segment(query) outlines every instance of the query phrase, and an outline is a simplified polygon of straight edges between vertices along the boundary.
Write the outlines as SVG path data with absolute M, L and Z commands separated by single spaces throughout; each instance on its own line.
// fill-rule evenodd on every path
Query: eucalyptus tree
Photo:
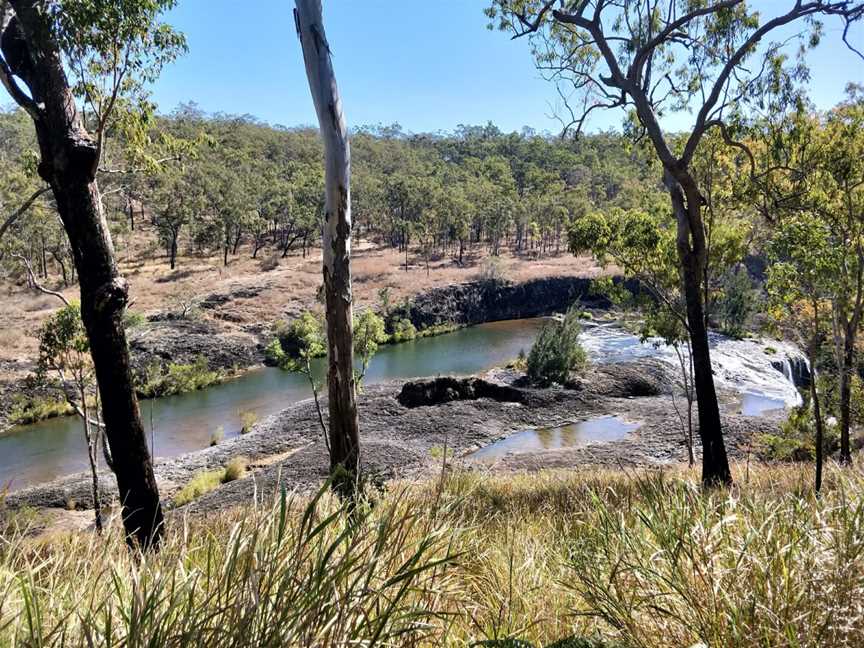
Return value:
M 200 179 L 193 169 L 186 169 L 181 172 L 163 172 L 154 179 L 154 185 L 149 197 L 151 208 L 153 212 L 153 221 L 169 261 L 170 269 L 175 270 L 179 248 L 180 234 L 203 210 L 205 205 Z
M 859 88 L 850 85 L 848 99 L 823 115 L 798 109 L 791 114 L 781 114 L 766 122 L 756 122 L 756 133 L 763 133 L 753 150 L 767 160 L 768 172 L 755 177 L 752 183 L 762 200 L 763 213 L 770 219 L 775 237 L 787 237 L 801 230 L 806 216 L 809 229 L 827 237 L 824 245 L 811 249 L 804 245 L 784 245 L 776 255 L 776 261 L 809 266 L 815 263 L 830 264 L 831 270 L 820 285 L 822 292 L 823 323 L 830 324 L 831 347 L 837 372 L 841 461 L 851 461 L 850 425 L 852 380 L 858 364 L 858 340 L 864 314 L 864 99 Z M 811 259 L 817 250 L 832 252 L 828 260 Z
M 341 103 L 323 23 L 321 0 L 296 0 L 295 19 L 311 93 L 318 119 L 325 150 L 325 203 L 322 247 L 328 354 L 328 394 L 330 471 L 334 489 L 343 496 L 354 497 L 359 486 L 361 477 L 359 426 L 356 399 L 356 383 L 353 365 L 353 301 L 350 264 L 351 248 L 350 147 Z
M 691 165 L 704 136 L 713 129 L 728 132 L 729 120 L 751 103 L 758 103 L 764 91 L 764 83 L 783 63 L 784 43 L 764 42 L 789 25 L 805 25 L 810 33 L 797 35 L 804 44 L 817 42 L 821 32 L 820 18 L 833 15 L 841 20 L 845 38 L 850 24 L 862 16 L 864 2 L 848 0 L 791 0 L 782 7 L 759 13 L 743 0 L 493 0 L 486 13 L 495 24 L 517 37 L 529 35 L 538 66 L 558 84 L 568 108 L 564 128 L 579 133 L 592 112 L 616 109 L 626 111 L 628 132 L 649 142 L 661 166 L 676 227 L 676 247 L 686 307 L 688 333 L 692 349 L 702 450 L 702 481 L 706 486 L 732 482 L 722 430 L 718 401 L 712 373 L 702 281 L 707 252 L 703 210 L 705 198 Z M 690 110 L 696 115 L 680 146 L 674 146 L 660 124 L 664 114 Z
M 147 547 L 157 545 L 162 535 L 163 515 L 132 378 L 122 314 L 128 301 L 128 286 L 118 271 L 96 176 L 104 148 L 104 130 L 118 102 L 128 93 L 127 79 L 149 80 L 182 49 L 183 39 L 157 18 L 174 4 L 173 0 L 68 0 L 48 3 L 41 0 L 3 0 L 0 4 L 0 80 L 15 102 L 33 119 L 39 147 L 39 175 L 50 186 L 73 251 L 81 288 L 81 311 L 102 399 L 106 432 L 115 457 L 114 467 L 123 508 L 124 524 L 128 541 Z M 75 94 L 93 111 L 94 71 L 97 78 L 111 78 L 110 92 L 97 94 L 96 138 L 88 131 Z
M 788 335 L 793 337 L 805 348 L 811 367 L 810 395 L 816 434 L 815 443 L 816 462 L 815 491 L 819 491 L 822 484 L 822 477 L 824 426 L 818 382 L 816 378 L 818 355 L 830 330 L 831 300 L 843 286 L 844 252 L 828 222 L 811 212 L 800 212 L 780 221 L 768 245 L 769 258 L 772 262 L 768 274 L 769 312 L 775 324 Z

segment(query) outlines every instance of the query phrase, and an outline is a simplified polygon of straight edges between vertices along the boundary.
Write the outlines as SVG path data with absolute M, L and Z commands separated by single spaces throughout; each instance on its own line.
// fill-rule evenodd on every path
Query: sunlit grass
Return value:
M 703 494 L 694 473 L 547 472 L 523 475 L 452 473 L 439 482 L 395 485 L 372 506 L 363 505 L 351 515 L 327 494 L 311 502 L 293 497 L 202 517 L 174 517 L 162 552 L 139 559 L 129 555 L 117 534 L 101 539 L 84 531 L 34 539 L 12 523 L 0 546 L 0 645 L 140 645 L 463 646 L 482 640 L 519 638 L 544 647 L 569 638 L 590 638 L 592 646 L 669 647 L 705 643 L 710 646 L 859 646 L 864 633 L 864 473 L 860 464 L 846 470 L 831 466 L 822 498 L 812 497 L 809 467 L 788 466 L 739 468 L 736 488 Z

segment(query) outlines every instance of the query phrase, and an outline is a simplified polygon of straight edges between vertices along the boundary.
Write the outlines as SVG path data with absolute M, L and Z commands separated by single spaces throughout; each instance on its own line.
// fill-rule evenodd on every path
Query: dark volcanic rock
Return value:
M 678 376 L 671 376 L 672 369 L 660 360 L 647 358 L 634 362 L 618 363 L 596 366 L 587 378 L 575 381 L 575 385 L 567 385 L 580 389 L 585 389 L 596 395 L 628 398 L 658 396 L 671 393 L 671 388 Z
M 487 398 L 500 402 L 506 402 L 525 403 L 525 395 L 521 390 L 509 386 L 496 384 L 477 378 L 466 378 L 462 379 L 446 376 L 429 380 L 413 381 L 404 384 L 398 397 L 399 402 L 404 406 L 410 408 L 435 405 L 455 401 Z
M 407 318 L 419 329 L 446 323 L 469 325 L 487 322 L 543 316 L 564 311 L 578 301 L 586 306 L 608 309 L 611 305 L 608 298 L 592 291 L 592 279 L 580 277 L 549 277 L 516 284 L 497 282 L 477 282 L 458 284 L 438 288 L 417 296 L 410 304 L 394 311 L 394 317 Z M 635 292 L 639 290 L 637 282 L 623 282 L 627 289 Z
M 256 341 L 243 335 L 225 333 L 215 324 L 209 321 L 169 320 L 170 321 L 152 322 L 147 326 L 137 329 L 130 336 L 130 346 L 133 368 L 137 371 L 142 371 L 154 361 L 164 365 L 171 363 L 191 363 L 200 357 L 206 357 L 211 369 L 232 369 L 245 368 L 259 363 L 261 359 L 256 348 Z

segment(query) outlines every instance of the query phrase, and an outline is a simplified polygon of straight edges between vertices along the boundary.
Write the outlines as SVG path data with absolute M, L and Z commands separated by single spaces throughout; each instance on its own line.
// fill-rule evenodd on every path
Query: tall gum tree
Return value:
M 297 32 L 301 43 L 307 75 L 325 149 L 325 196 L 323 238 L 323 275 L 325 291 L 328 358 L 328 394 L 330 470 L 335 490 L 344 496 L 353 496 L 360 478 L 360 450 L 355 378 L 353 366 L 353 339 L 352 294 L 350 260 L 351 225 L 350 182 L 350 146 L 329 49 L 323 25 L 321 0 L 296 0 L 295 16 Z
M 0 80 L 15 102 L 29 114 L 35 126 L 40 156 L 38 174 L 51 188 L 61 221 L 68 236 L 80 282 L 82 319 L 86 330 L 103 408 L 104 421 L 123 510 L 123 520 L 128 542 L 145 548 L 157 546 L 163 533 L 163 514 L 131 373 L 128 348 L 122 318 L 128 299 L 128 285 L 119 273 L 96 178 L 104 140 L 89 133 L 76 103 L 75 86 L 86 82 L 82 75 L 74 85 L 66 73 L 83 52 L 111 67 L 114 82 L 97 127 L 101 134 L 123 90 L 123 79 L 135 73 L 134 66 L 146 66 L 149 48 L 156 45 L 148 30 L 158 13 L 169 6 L 169 0 L 143 0 L 131 3 L 108 0 L 70 0 L 61 4 L 38 0 L 3 0 L 0 4 Z M 102 29 L 100 21 L 119 19 L 117 30 Z M 121 44 L 114 41 L 122 35 L 128 39 Z
M 849 86 L 847 100 L 824 114 L 796 110 L 790 114 L 783 113 L 755 123 L 752 149 L 759 158 L 765 158 L 769 172 L 762 174 L 752 182 L 763 213 L 774 231 L 774 236 L 787 241 L 793 232 L 804 231 L 802 223 L 813 221 L 812 230 L 825 233 L 827 243 L 821 247 L 806 244 L 781 246 L 776 262 L 788 262 L 794 267 L 823 263 L 827 264 L 827 260 L 814 259 L 817 250 L 829 250 L 833 261 L 821 281 L 823 320 L 829 326 L 837 378 L 841 462 L 851 461 L 851 402 L 852 382 L 858 363 L 858 339 L 864 313 L 864 98 L 859 87 Z M 818 359 L 814 353 L 811 364 Z
M 615 109 L 628 112 L 627 130 L 638 139 L 648 138 L 663 169 L 663 181 L 669 195 L 676 228 L 676 242 L 692 355 L 702 453 L 702 482 L 707 486 L 732 483 L 722 430 L 718 402 L 712 373 L 705 303 L 701 288 L 708 250 L 703 214 L 705 200 L 691 164 L 704 135 L 714 128 L 728 135 L 729 120 L 749 102 L 759 101 L 763 81 L 784 59 L 787 43 L 767 43 L 768 38 L 788 25 L 806 26 L 812 44 L 818 41 L 821 17 L 834 16 L 842 22 L 844 40 L 852 23 L 862 17 L 864 2 L 789 0 L 783 9 L 763 17 L 743 0 L 494 0 L 486 11 L 493 25 L 518 37 L 529 36 L 538 67 L 556 82 L 566 108 L 565 130 L 579 132 L 592 112 Z M 675 147 L 660 125 L 664 114 L 692 109 L 696 117 L 681 146 Z

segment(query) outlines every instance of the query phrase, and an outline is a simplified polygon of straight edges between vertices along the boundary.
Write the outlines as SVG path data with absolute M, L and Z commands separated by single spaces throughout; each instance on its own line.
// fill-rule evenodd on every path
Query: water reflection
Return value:
M 274 413 L 293 403 L 312 396 L 306 377 L 270 368 L 259 368 L 239 378 L 201 391 L 141 402 L 142 418 L 156 456 L 167 457 L 207 447 L 212 435 L 220 428 L 225 438 L 238 435 L 241 427 L 240 412 L 253 410 L 260 419 Z M 381 348 L 367 370 L 366 383 L 444 374 L 470 374 L 484 371 L 516 357 L 520 350 L 529 349 L 544 320 L 534 319 L 487 323 L 439 336 Z M 73 417 L 63 417 L 17 428 L 0 438 L 0 486 L 10 481 L 14 489 L 87 469 L 86 449 L 79 421 Z M 323 376 L 324 362 L 317 361 L 314 370 Z
M 604 416 L 560 427 L 523 431 L 489 445 L 471 454 L 471 458 L 483 461 L 495 460 L 505 455 L 580 446 L 595 442 L 606 442 L 622 440 L 640 427 L 640 423 L 632 423 L 615 416 Z

